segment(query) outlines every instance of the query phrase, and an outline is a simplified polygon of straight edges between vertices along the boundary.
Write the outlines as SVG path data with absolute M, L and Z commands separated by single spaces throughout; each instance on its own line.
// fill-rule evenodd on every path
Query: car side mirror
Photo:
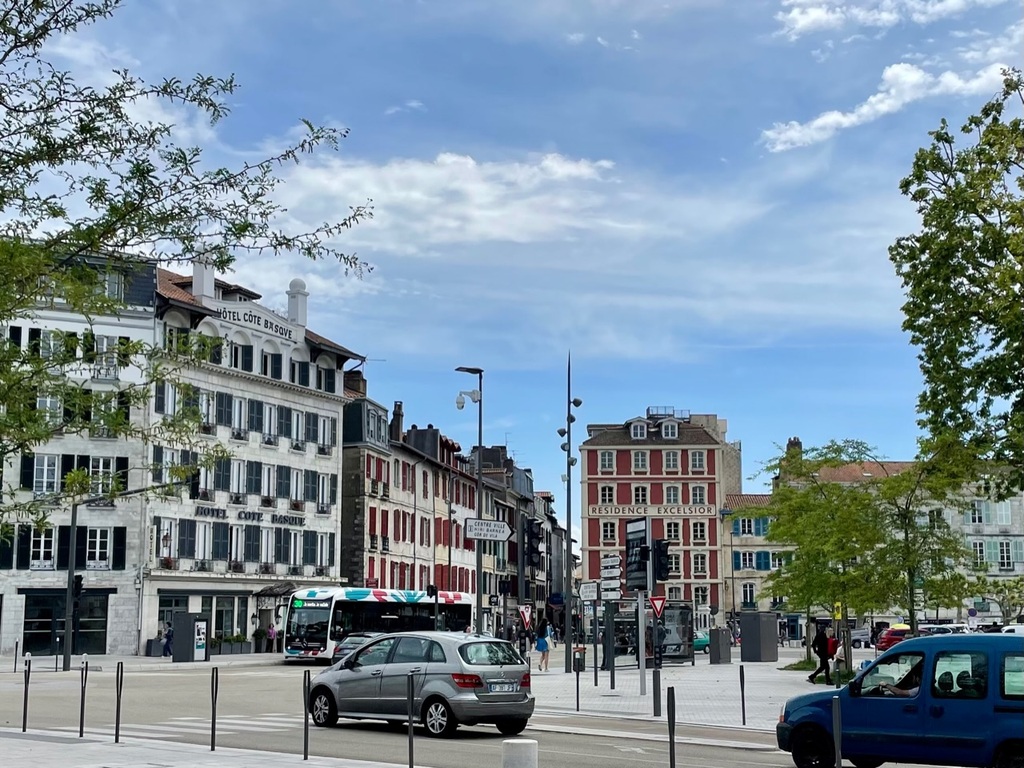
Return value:
M 342 667 L 349 670 L 354 669 L 355 665 L 355 660 L 352 656 L 348 656 L 350 657 L 345 658 L 342 663 Z

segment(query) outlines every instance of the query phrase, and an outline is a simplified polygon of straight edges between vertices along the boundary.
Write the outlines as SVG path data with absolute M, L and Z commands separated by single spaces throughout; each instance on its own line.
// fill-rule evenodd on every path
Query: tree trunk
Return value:
M 908 619 L 908 623 L 911 629 L 911 635 L 917 635 L 916 605 L 915 572 L 908 568 L 907 574 L 908 602 L 907 606 L 909 615 Z

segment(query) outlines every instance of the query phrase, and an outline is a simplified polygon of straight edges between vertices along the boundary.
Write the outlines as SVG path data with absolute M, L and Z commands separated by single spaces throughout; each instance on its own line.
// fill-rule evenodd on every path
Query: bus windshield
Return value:
M 285 646 L 307 648 L 313 647 L 326 648 L 328 637 L 328 627 L 330 616 L 330 602 L 326 600 L 324 605 L 320 605 L 320 601 L 309 601 L 305 605 L 297 606 L 293 604 L 292 608 L 289 614 L 285 635 Z M 294 601 L 300 603 L 303 601 Z

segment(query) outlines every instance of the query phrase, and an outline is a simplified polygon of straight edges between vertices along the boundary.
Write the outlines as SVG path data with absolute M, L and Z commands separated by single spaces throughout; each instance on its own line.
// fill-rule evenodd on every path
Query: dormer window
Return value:
M 646 424 L 639 422 L 631 425 L 631 433 L 632 439 L 637 440 L 645 439 L 647 435 L 647 429 Z
M 667 422 L 662 425 L 662 436 L 666 439 L 678 439 L 678 425 L 673 422 Z

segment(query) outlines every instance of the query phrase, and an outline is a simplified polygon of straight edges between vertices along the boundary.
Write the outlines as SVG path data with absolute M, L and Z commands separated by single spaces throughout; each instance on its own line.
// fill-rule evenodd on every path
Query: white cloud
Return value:
M 566 35 L 566 39 L 569 44 L 574 45 L 578 45 L 585 41 L 587 36 L 581 32 L 574 32 Z
M 994 93 L 1002 81 L 1001 70 L 1003 65 L 993 64 L 966 78 L 951 71 L 935 75 L 909 63 L 899 63 L 888 66 L 883 72 L 881 83 L 877 92 L 848 112 L 834 110 L 823 113 L 805 123 L 794 121 L 779 123 L 762 132 L 762 140 L 772 152 L 785 151 L 826 141 L 840 131 L 872 122 L 884 116 L 898 112 L 909 104 L 925 98 L 940 96 L 959 96 Z
M 609 42 L 604 38 L 600 36 L 596 37 L 596 42 L 603 47 L 609 47 Z
M 962 15 L 974 8 L 999 6 L 1012 0 L 790 0 L 781 0 L 782 9 L 774 17 L 782 25 L 778 33 L 792 40 L 811 34 L 849 27 L 861 27 L 887 29 L 906 22 L 922 25 L 930 24 L 943 19 Z
M 963 61 L 975 65 L 979 65 L 994 62 L 1019 60 L 1024 46 L 1024 20 L 1008 28 L 1002 35 L 988 35 L 975 30 L 969 34 L 974 38 L 968 45 L 957 48 L 957 53 Z
M 388 107 L 384 112 L 385 115 L 390 116 L 398 113 L 420 111 L 425 111 L 425 106 L 422 101 L 415 99 L 406 100 L 402 105 Z

